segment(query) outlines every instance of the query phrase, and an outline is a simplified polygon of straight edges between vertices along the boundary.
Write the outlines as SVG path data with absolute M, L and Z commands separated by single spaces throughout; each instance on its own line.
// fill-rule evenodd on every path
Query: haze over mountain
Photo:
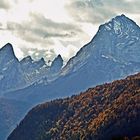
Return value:
M 0 99 L 0 140 L 6 140 L 6 138 L 11 132 L 11 130 L 13 130 L 19 122 L 20 121 L 31 106 L 31 104 L 30 103 L 18 101 L 9 99 L 1 98 Z
M 111 140 L 121 136 L 122 137 L 126 136 L 131 138 L 132 137 L 140 135 L 140 117 L 139 119 L 140 113 L 140 73 L 134 76 L 130 76 L 123 80 L 119 80 L 109 84 L 106 84 L 89 89 L 86 92 L 76 96 L 73 96 L 70 98 L 56 100 L 39 105 L 32 109 L 21 122 L 8 138 L 8 140 L 53 140 Z M 118 139 L 121 140 L 122 138 Z
M 126 15 L 122 15 L 114 18 L 110 21 L 100 26 L 98 31 L 94 38 L 80 50 L 74 57 L 69 60 L 67 64 L 63 68 L 63 60 L 61 56 L 56 57 L 50 67 L 45 63 L 43 58 L 38 61 L 33 61 L 31 57 L 29 56 L 20 61 L 15 57 L 12 46 L 13 45 L 9 44 L 5 45 L 0 51 L 0 65 L 3 67 L 0 67 L 0 95 L 11 100 L 15 100 L 25 102 L 32 104 L 32 106 L 45 101 L 57 98 L 70 96 L 78 93 L 96 85 L 108 82 L 128 76 L 128 75 L 136 73 L 140 71 L 140 29 L 138 25 L 133 21 L 125 16 Z M 30 107 L 25 110 L 19 110 L 24 114 Z M 15 124 L 18 120 L 14 120 Z

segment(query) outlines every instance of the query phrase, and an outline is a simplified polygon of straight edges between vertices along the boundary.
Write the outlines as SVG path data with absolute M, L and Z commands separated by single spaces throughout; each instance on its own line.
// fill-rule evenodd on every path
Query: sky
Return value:
M 110 20 L 114 17 L 118 15 L 124 14 L 128 17 L 135 21 L 140 26 L 140 0 L 0 0 L 0 48 L 9 42 L 13 45 L 15 53 L 19 60 L 26 56 L 31 55 L 35 59 L 39 59 L 42 57 L 44 57 L 46 61 L 54 59 L 59 53 L 63 58 L 66 62 L 71 57 L 75 55 L 78 50 L 85 44 L 86 44 L 93 38 L 97 31 L 99 26 L 100 25 Z

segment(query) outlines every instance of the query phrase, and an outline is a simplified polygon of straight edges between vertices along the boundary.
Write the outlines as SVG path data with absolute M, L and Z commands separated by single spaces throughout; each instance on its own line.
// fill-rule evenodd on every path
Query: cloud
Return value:
M 10 8 L 10 5 L 8 1 L 4 0 L 0 0 L 0 9 L 6 9 L 6 10 Z
M 52 59 L 59 53 L 67 60 L 76 53 L 76 51 L 80 49 L 86 43 L 91 40 L 96 32 L 99 25 L 122 13 L 131 18 L 137 21 L 138 19 L 140 22 L 140 13 L 139 9 L 140 1 L 138 0 L 66 0 L 68 1 L 63 0 L 59 1 L 59 0 L 54 1 L 48 0 L 23 0 L 25 1 L 17 0 L 12 1 L 8 0 L 0 0 L 0 21 L 1 19 L 0 28 L 0 32 L 1 32 L 0 36 L 1 40 L 6 40 L 2 42 L 5 42 L 11 39 L 14 44 L 17 44 L 16 48 L 20 48 L 24 56 L 28 54 L 32 55 L 35 58 L 39 58 L 42 56 L 48 59 Z
M 25 54 L 26 54 L 27 57 L 27 54 L 31 56 L 33 56 L 31 57 L 35 60 L 38 60 L 43 57 L 44 59 L 45 57 L 46 61 L 50 60 L 54 60 L 53 59 L 56 55 L 54 49 L 46 49 L 48 48 L 44 49 L 30 48 L 31 49 L 25 47 L 21 48 L 21 51 Z
M 128 13 L 134 14 L 138 13 L 140 14 L 139 8 L 140 2 L 139 0 L 135 0 L 131 1 L 125 0 L 119 0 L 115 1 L 111 0 L 77 0 L 73 0 L 68 4 L 66 5 L 66 9 L 67 9 L 71 17 L 74 18 L 75 21 L 82 22 L 89 22 L 95 24 L 100 24 L 119 14 L 125 13 L 130 14 Z
M 110 16 L 114 16 L 116 14 L 111 12 L 110 13 L 110 9 L 105 10 L 105 9 L 103 10 L 104 5 L 103 5 L 101 1 L 100 2 L 94 1 L 89 1 L 75 0 L 77 1 L 73 1 L 68 5 L 66 6 L 66 10 L 67 8 L 69 13 L 74 19 L 75 20 L 79 22 L 88 22 L 86 23 L 90 22 L 94 24 L 98 24 L 102 22 L 106 19 L 110 17 Z
M 47 37 L 70 37 L 74 36 L 79 32 L 81 32 L 81 29 L 74 24 L 72 23 L 67 23 L 59 22 L 61 23 L 55 22 L 50 19 L 45 18 L 43 15 L 39 14 L 32 14 L 31 12 L 32 23 L 33 21 L 35 28 L 34 26 L 35 31 L 34 29 L 34 32 L 41 35 L 43 33 L 44 36 Z M 40 27 L 42 28 L 42 30 L 39 28 L 38 30 L 36 27 Z
M 77 26 L 73 24 L 62 23 L 58 23 L 44 17 L 43 15 L 39 14 L 32 14 L 31 12 L 30 17 L 30 21 L 24 22 L 22 22 L 22 24 L 17 23 L 13 22 L 7 22 L 7 30 L 9 30 L 23 38 L 25 40 L 31 42 L 37 42 L 45 39 L 52 38 L 73 38 L 78 34 L 82 32 L 80 28 L 79 30 L 79 27 L 75 27 Z M 28 26 L 31 25 L 33 26 Z
M 27 46 L 29 42 L 31 47 L 31 48 L 28 47 L 22 44 L 20 48 L 24 55 L 25 54 L 30 54 L 35 58 L 39 58 L 41 54 L 43 58 L 43 55 L 47 60 L 55 57 L 56 55 L 61 54 L 63 58 L 67 61 L 72 54 L 74 55 L 75 48 L 69 48 L 69 45 L 74 46 L 72 45 L 78 44 L 78 47 L 81 47 L 79 40 L 80 36 L 84 36 L 85 34 L 80 28 L 79 26 L 73 23 L 56 22 L 46 18 L 41 14 L 30 13 L 30 20 L 20 23 L 8 21 L 6 30 L 10 32 L 17 37 L 18 37 L 28 43 L 26 43 Z M 69 52 L 70 55 L 68 55 Z M 40 48 L 39 50 L 37 49 Z
M 7 30 L 0 21 L 0 31 L 2 31 Z
M 5 29 L 0 27 L 0 29 L 1 31 L 5 30 Z

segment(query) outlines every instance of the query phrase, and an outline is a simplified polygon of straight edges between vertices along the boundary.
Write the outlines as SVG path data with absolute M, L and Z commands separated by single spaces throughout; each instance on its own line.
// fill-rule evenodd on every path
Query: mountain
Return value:
M 27 102 L 19 101 L 10 99 L 2 98 L 4 93 L 13 91 L 24 88 L 33 84 L 41 79 L 43 80 L 44 84 L 46 79 L 47 82 L 47 75 L 48 77 L 50 71 L 50 67 L 46 65 L 46 64 L 43 58 L 37 61 L 35 61 L 29 56 L 28 56 L 24 58 L 20 61 L 17 59 L 14 53 L 13 46 L 9 43 L 8 43 L 0 49 L 0 140 L 4 140 L 15 126 L 18 122 L 25 114 L 27 110 L 31 107 L 31 103 Z M 55 75 L 55 78 L 57 78 L 58 74 L 57 70 L 50 75 Z M 57 73 L 57 76 L 54 74 Z M 57 61 L 56 64 L 54 65 L 57 65 Z
M 51 67 L 47 66 L 44 59 L 43 58 L 39 59 L 41 60 L 35 61 L 29 56 L 28 56 L 24 58 L 20 61 L 17 59 L 14 53 L 13 46 L 9 43 L 8 43 L 0 49 L 0 95 L 1 97 L 4 93 L 19 90 L 17 89 L 22 89 L 31 85 L 32 85 L 37 82 L 42 80 L 43 79 L 50 79 L 46 82 L 50 81 L 49 82 L 54 80 L 58 78 L 60 71 L 63 65 L 63 60 L 60 55 L 52 62 L 52 66 Z
M 6 140 L 6 138 L 16 126 L 19 122 L 25 113 L 29 108 L 32 105 L 28 104 L 30 103 L 13 100 L 8 99 L 0 98 L 0 140 Z
M 41 60 L 35 61 L 30 57 L 32 56 L 28 56 L 24 58 L 20 61 L 20 63 L 22 68 L 26 76 L 26 78 L 28 82 L 29 84 L 30 82 L 30 85 L 34 83 L 42 78 L 47 75 L 48 67 L 46 64 L 44 59 L 43 58 L 39 59 Z
M 42 79 L 44 84 L 47 79 L 46 77 L 49 75 L 50 69 L 52 67 L 48 67 L 45 63 L 44 59 L 42 57 L 39 61 L 34 61 L 30 56 L 26 57 L 20 61 L 17 59 L 15 55 L 13 50 L 13 46 L 9 43 L 0 49 L 0 140 L 2 140 L 6 139 L 6 138 L 13 128 L 15 128 L 20 119 L 24 116 L 28 109 L 32 106 L 30 102 L 25 102 L 11 99 L 3 98 L 2 98 L 4 93 L 9 91 L 13 91 L 21 88 L 21 89 L 26 87 L 37 82 L 41 79 Z M 52 76 L 55 75 L 55 79 L 58 75 L 58 71 L 53 71 Z M 57 61 L 55 59 L 55 65 L 57 65 Z M 61 68 L 59 66 L 59 72 Z M 55 74 L 56 72 L 57 76 Z M 58 62 L 59 64 L 59 59 Z
M 58 55 L 52 62 L 51 66 L 49 67 L 48 72 L 47 79 L 48 83 L 52 83 L 50 82 L 57 80 L 55 79 L 59 78 L 63 65 L 63 60 L 61 56 L 62 55 Z
M 140 35 L 140 29 L 138 25 L 133 21 L 124 15 L 122 15 L 114 18 L 110 21 L 100 26 L 98 31 L 94 38 L 90 42 L 80 49 L 78 53 L 72 58 L 68 62 L 65 67 L 61 69 L 59 78 L 55 79 L 48 84 L 47 85 L 40 82 L 27 88 L 15 92 L 7 93 L 6 97 L 22 100 L 28 101 L 31 100 L 35 104 L 44 101 L 60 97 L 70 96 L 71 95 L 87 89 L 96 85 L 112 81 L 116 79 L 120 79 L 132 74 L 136 73 L 140 71 L 140 39 L 139 41 Z
M 32 56 L 28 56 L 24 58 L 19 62 L 26 68 L 28 66 L 30 66 L 34 60 L 30 57 Z
M 37 82 L 34 82 L 33 86 L 40 85 L 40 84 L 47 85 L 53 81 L 54 81 L 58 78 L 59 78 L 61 70 L 62 70 L 63 64 L 63 60 L 61 56 L 62 55 L 58 55 L 52 62 L 53 63 L 49 66 L 45 66 L 45 64 L 39 71 L 38 69 L 38 73 L 40 73 L 40 77 L 39 75 L 38 80 L 35 81 Z
M 88 89 L 86 92 L 79 95 L 72 96 L 71 98 L 59 99 L 39 105 L 33 108 L 20 123 L 14 131 L 10 135 L 7 140 L 52 140 L 110 140 L 114 139 L 115 140 L 120 137 L 126 137 L 130 138 L 135 136 L 139 136 L 137 140 L 139 140 L 140 136 L 140 91 L 140 73 L 135 75 L 130 76 L 123 80 L 118 80 L 108 84 L 105 84 Z
M 25 72 L 26 71 L 32 71 L 36 69 L 40 69 L 42 67 L 46 65 L 45 61 L 42 57 L 40 60 L 36 61 L 35 61 L 30 57 L 32 56 L 28 56 L 24 58 L 20 61 L 20 63 L 22 66 Z
M 5 67 L 3 66 L 8 63 L 10 61 L 18 61 L 14 53 L 12 45 L 9 43 L 8 43 L 0 49 L 0 59 L 1 67 Z
M 76 94 L 89 88 L 103 83 L 112 81 L 140 71 L 139 53 L 140 47 L 140 28 L 135 22 L 123 15 L 114 18 L 110 21 L 100 26 L 98 31 L 94 38 L 90 42 L 80 49 L 78 53 L 74 57 L 70 59 L 66 66 L 62 67 L 62 61 L 60 56 L 57 62 L 60 62 L 57 68 L 58 72 L 55 73 L 51 72 L 52 67 L 44 65 L 40 69 L 35 70 L 33 66 L 33 73 L 28 74 L 28 70 L 23 68 L 22 62 L 20 62 L 20 69 L 22 69 L 22 74 L 26 75 L 25 81 L 29 83 L 32 81 L 26 88 L 22 86 L 18 91 L 17 88 L 17 84 L 15 90 L 11 92 L 11 90 L 3 95 L 4 97 L 25 102 L 29 102 L 33 105 L 49 100 L 57 98 L 70 96 Z M 15 80 L 14 76 L 18 76 L 20 74 L 16 74 L 12 77 L 10 77 L 10 72 L 6 74 L 8 74 L 11 79 L 7 82 Z M 29 58 L 30 64 L 26 67 L 28 68 L 32 65 L 33 61 Z M 42 74 L 39 78 L 35 78 L 37 74 Z M 12 68 L 17 66 L 13 65 Z M 59 70 L 60 66 L 62 68 Z M 18 81 L 18 79 L 13 81 Z M 21 75 L 19 79 L 22 77 Z
M 76 56 L 71 59 L 69 61 L 64 69 L 64 74 L 69 72 L 68 71 L 74 72 L 78 70 L 76 69 L 80 69 L 90 61 L 103 61 L 99 59 L 105 58 L 103 59 L 111 60 L 114 62 L 116 62 L 127 65 L 131 64 L 132 62 L 139 63 L 140 61 L 140 54 L 138 50 L 139 50 L 140 40 L 139 42 L 140 34 L 140 29 L 138 25 L 133 21 L 124 15 L 122 15 L 114 18 L 110 21 L 100 26 L 98 31 L 94 38 L 78 52 Z
M 32 56 L 28 56 L 22 59 L 20 62 L 21 65 L 23 70 L 24 70 L 24 73 L 26 73 L 26 76 L 30 84 L 31 82 L 34 86 L 35 85 L 39 83 L 43 83 L 44 84 L 45 82 L 45 85 L 49 83 L 58 78 L 63 65 L 63 60 L 61 56 L 62 55 L 58 55 L 52 62 L 51 66 L 48 66 L 45 62 L 44 58 L 42 58 L 39 60 L 38 61 L 34 61 L 31 57 Z
M 12 45 L 9 43 L 7 44 L 3 47 L 0 49 L 0 93 L 2 94 L 4 92 L 8 91 L 12 89 L 12 90 L 16 90 L 19 89 L 25 85 L 26 85 L 26 80 L 24 76 L 24 74 L 20 66 L 20 64 L 14 53 Z
M 62 68 L 63 64 L 63 60 L 61 56 L 62 55 L 58 55 L 54 60 L 51 65 L 51 68 L 50 68 L 52 72 L 59 72 Z

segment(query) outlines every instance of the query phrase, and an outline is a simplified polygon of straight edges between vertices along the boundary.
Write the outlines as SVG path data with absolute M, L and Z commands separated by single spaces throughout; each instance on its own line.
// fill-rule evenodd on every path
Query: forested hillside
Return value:
M 140 135 L 140 73 L 133 76 L 130 76 L 123 80 L 119 80 L 111 83 L 98 86 L 94 88 L 88 89 L 86 92 L 76 96 L 72 96 L 71 98 L 61 99 L 56 100 L 39 105 L 32 109 L 24 119 L 19 125 L 11 134 L 7 140 L 108 140 L 115 139 L 113 140 L 122 139 L 126 140 L 129 139 L 138 140 Z

